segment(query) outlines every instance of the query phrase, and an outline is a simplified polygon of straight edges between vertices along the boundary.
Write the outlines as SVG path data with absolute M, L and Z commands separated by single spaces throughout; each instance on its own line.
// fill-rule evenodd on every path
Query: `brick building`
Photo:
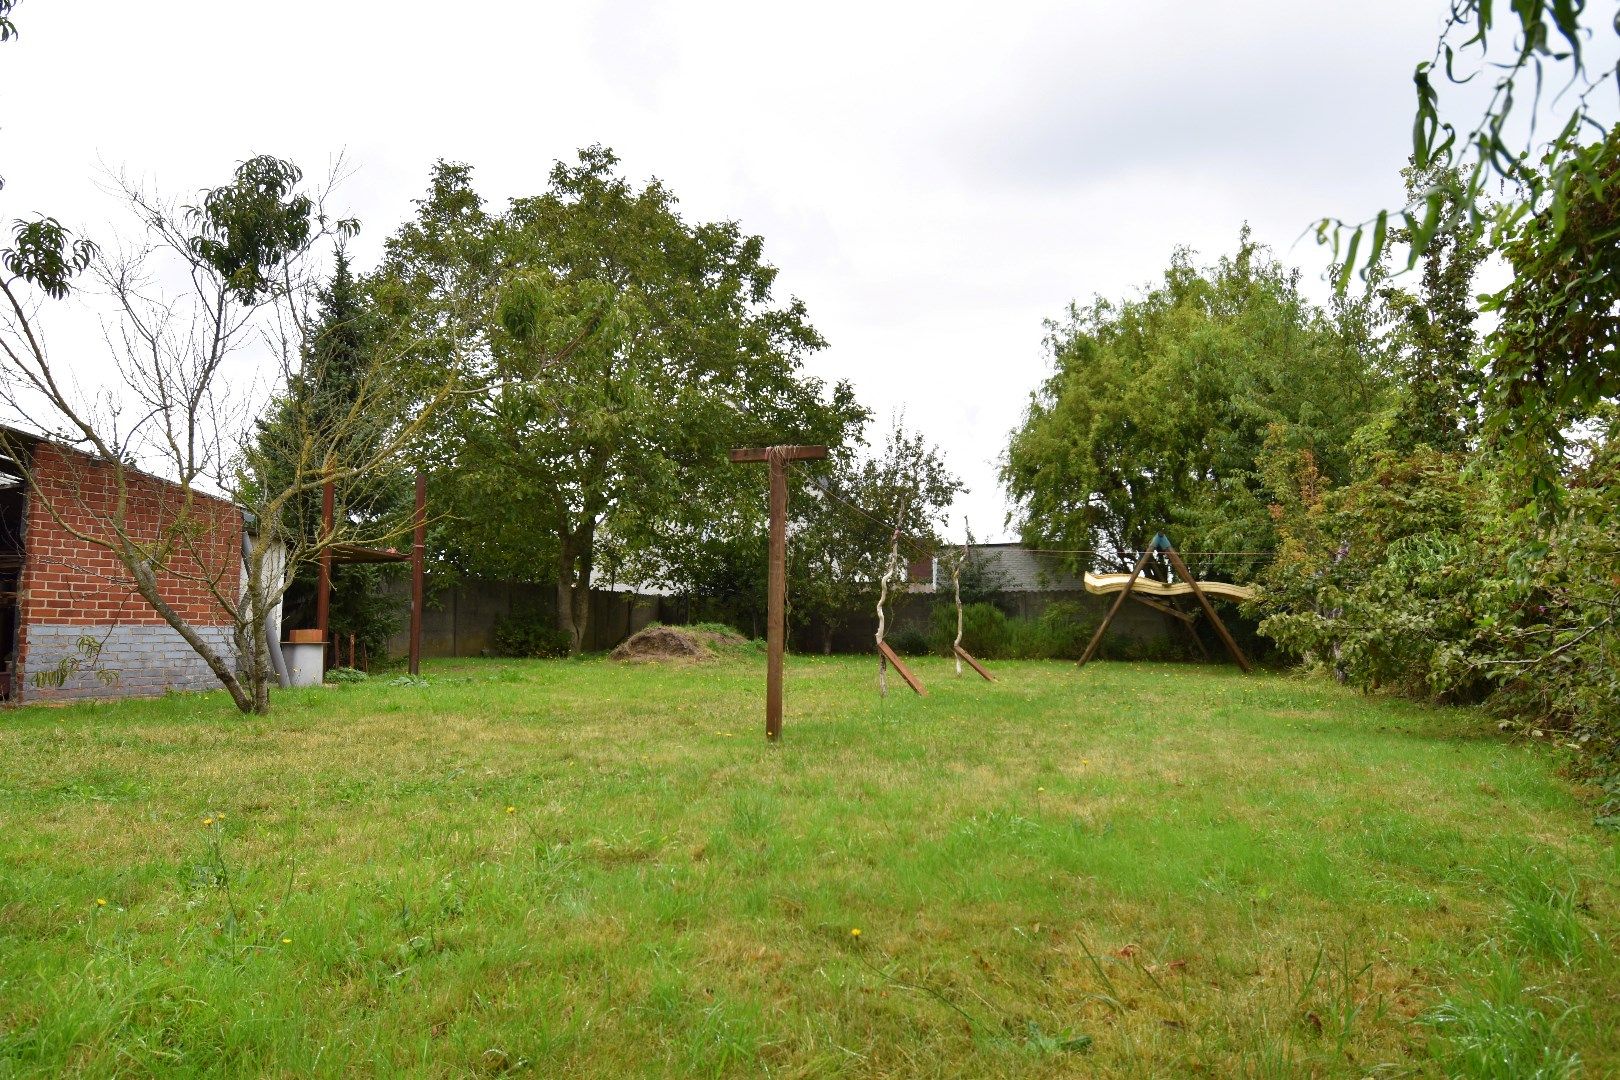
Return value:
M 130 577 L 110 551 L 82 537 L 111 537 L 117 514 L 116 472 L 106 461 L 9 429 L 0 440 L 0 689 L 10 701 L 34 701 L 152 694 L 171 689 L 212 689 L 219 684 L 200 657 L 134 588 Z M 125 468 L 124 530 L 136 543 L 153 544 L 166 539 L 158 576 L 158 595 L 227 658 L 234 659 L 232 623 L 214 595 L 240 595 L 242 516 L 229 502 L 192 492 L 189 497 L 174 483 Z

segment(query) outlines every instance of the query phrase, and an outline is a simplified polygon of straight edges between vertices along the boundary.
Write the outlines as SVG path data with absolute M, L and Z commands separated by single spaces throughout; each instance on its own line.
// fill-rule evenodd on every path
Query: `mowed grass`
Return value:
M 282 693 L 270 718 L 242 719 L 219 694 L 0 714 L 0 1074 L 718 1076 L 1604 1076 L 1620 1074 L 1620 857 L 1541 747 L 1506 741 L 1480 713 L 1424 709 L 1294 678 L 1191 665 L 1002 663 L 992 686 L 934 659 L 917 662 L 931 696 L 876 695 L 873 660 L 790 657 L 785 742 L 763 743 L 763 659 L 751 652 L 708 667 L 623 667 L 607 661 L 430 663 L 427 687 L 373 683 Z

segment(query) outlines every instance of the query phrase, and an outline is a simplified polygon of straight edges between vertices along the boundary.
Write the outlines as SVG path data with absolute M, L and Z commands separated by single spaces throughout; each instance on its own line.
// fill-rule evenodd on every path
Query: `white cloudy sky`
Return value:
M 693 218 L 734 218 L 764 238 L 784 292 L 800 296 L 831 346 L 810 364 L 815 375 L 850 379 L 880 415 L 899 407 L 937 442 L 973 490 L 957 507 L 981 536 L 1007 536 L 994 464 L 1044 366 L 1041 323 L 1074 298 L 1127 293 L 1157 275 L 1178 243 L 1213 257 L 1231 248 L 1242 222 L 1316 279 L 1324 256 L 1301 232 L 1321 214 L 1359 215 L 1396 201 L 1409 132 L 1412 64 L 1433 49 L 1442 0 L 1239 0 L 975 4 L 529 3 L 464 0 L 459 5 L 339 0 L 247 4 L 218 0 L 23 0 L 14 14 L 23 36 L 0 51 L 0 219 L 43 210 L 98 233 L 114 209 L 95 184 L 98 163 L 127 168 L 178 194 L 223 181 L 235 161 L 261 152 L 294 158 L 316 173 L 341 152 L 359 169 L 339 194 L 367 226 L 358 248 L 363 262 L 407 213 L 438 156 L 474 164 L 480 190 L 495 200 L 541 190 L 549 163 L 592 141 L 613 146 L 634 178 L 663 177 Z

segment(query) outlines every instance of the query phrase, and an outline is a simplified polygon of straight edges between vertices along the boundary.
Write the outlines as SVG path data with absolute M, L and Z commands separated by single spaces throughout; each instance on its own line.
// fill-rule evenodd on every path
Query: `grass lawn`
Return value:
M 790 657 L 785 743 L 762 741 L 763 658 L 749 652 L 707 668 L 623 667 L 604 660 L 430 663 L 427 687 L 373 683 L 282 693 L 271 718 L 241 719 L 221 694 L 0 713 L 0 1076 L 42 1074 L 736 1076 L 1620 1076 L 1620 855 L 1541 748 L 1504 740 L 1480 713 L 1430 710 L 1283 676 L 1169 665 L 1001 663 L 998 684 L 954 678 L 946 660 L 917 663 L 931 696 L 876 696 L 871 659 Z

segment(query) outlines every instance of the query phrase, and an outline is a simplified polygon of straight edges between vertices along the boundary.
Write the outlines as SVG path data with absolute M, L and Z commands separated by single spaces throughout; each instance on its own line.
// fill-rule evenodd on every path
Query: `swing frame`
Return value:
M 1162 553 L 1180 578 L 1189 585 L 1203 612 L 1210 620 L 1229 654 L 1245 674 L 1252 673 L 1252 666 L 1214 608 L 1198 581 L 1189 571 L 1166 535 L 1162 532 L 1157 534 L 1136 563 L 1124 587 L 1117 595 L 1091 639 L 1076 667 L 1082 667 L 1093 659 L 1108 628 L 1128 597 L 1156 608 L 1160 606 L 1143 597 L 1133 595 L 1133 589 L 1137 580 L 1154 554 Z

